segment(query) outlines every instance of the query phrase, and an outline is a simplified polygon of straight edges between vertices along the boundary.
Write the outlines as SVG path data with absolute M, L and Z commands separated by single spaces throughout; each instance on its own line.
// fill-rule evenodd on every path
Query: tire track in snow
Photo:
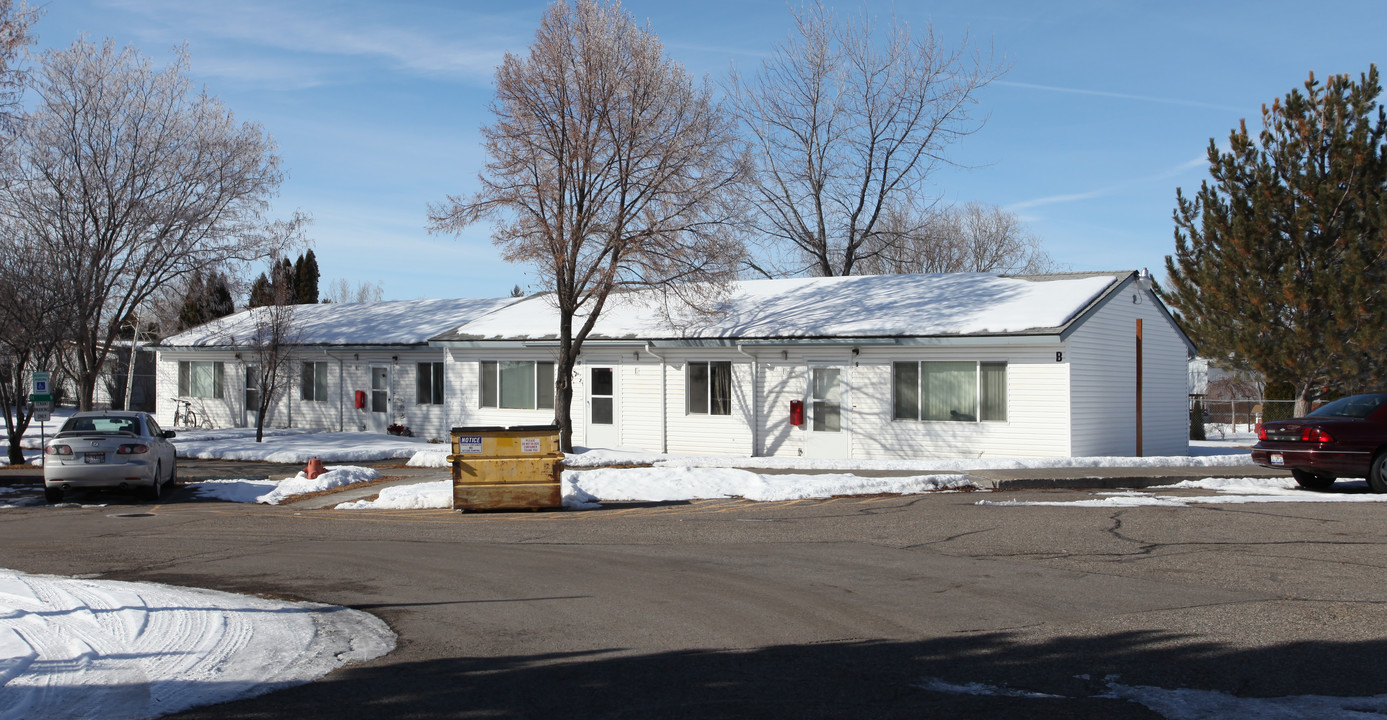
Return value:
M 0 720 L 39 717 L 52 718 L 155 717 L 197 705 L 221 702 L 310 681 L 344 664 L 372 659 L 393 650 L 395 637 L 383 622 L 365 613 L 312 603 L 288 603 L 208 590 L 143 583 L 75 579 L 34 575 L 0 569 Z

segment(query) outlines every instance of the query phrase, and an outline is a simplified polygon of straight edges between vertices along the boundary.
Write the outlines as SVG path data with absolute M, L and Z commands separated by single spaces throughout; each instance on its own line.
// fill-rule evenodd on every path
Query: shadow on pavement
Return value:
M 391 664 L 388 656 L 375 666 L 345 669 L 317 682 L 252 699 L 187 711 L 180 718 L 474 717 L 503 718 L 1160 718 L 1159 714 L 1138 701 L 1108 696 L 1126 686 L 1157 696 L 1178 696 L 1194 710 L 1202 703 L 1210 715 L 1176 714 L 1165 717 L 1233 717 L 1250 714 L 1235 698 L 1220 708 L 1207 696 L 1166 692 L 1184 688 L 1225 693 L 1244 699 L 1318 695 L 1358 698 L 1387 692 L 1387 677 L 1372 671 L 1387 654 L 1387 642 L 1299 643 L 1244 650 L 1159 632 L 1134 632 L 1034 643 L 1006 633 L 972 634 L 910 642 L 848 641 L 749 650 L 682 651 L 630 656 L 616 650 L 558 655 L 469 658 Z M 1346 700 L 1344 709 L 1367 704 Z M 932 680 L 954 687 L 944 692 Z

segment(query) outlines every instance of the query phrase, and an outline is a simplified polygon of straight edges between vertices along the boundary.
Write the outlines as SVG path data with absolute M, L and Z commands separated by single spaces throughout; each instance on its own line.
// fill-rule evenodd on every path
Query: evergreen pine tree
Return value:
M 274 304 L 275 292 L 270 280 L 265 273 L 261 273 L 253 283 L 250 292 L 247 306 L 251 308 L 265 306 Z
M 1376 65 L 1354 83 L 1348 75 L 1333 76 L 1322 86 L 1311 75 L 1304 87 L 1262 109 L 1263 130 L 1253 138 L 1244 123 L 1230 135 L 1228 152 L 1221 152 L 1211 139 L 1208 151 L 1211 177 L 1191 200 L 1177 191 L 1175 254 L 1165 259 L 1171 287 L 1161 294 L 1181 316 L 1182 324 L 1206 356 L 1224 358 L 1260 373 L 1270 382 L 1282 381 L 1294 384 L 1297 416 L 1306 412 L 1312 400 L 1327 389 L 1343 392 L 1379 386 L 1385 377 L 1381 348 L 1387 339 L 1387 197 L 1387 114 L 1377 100 L 1381 90 Z
M 222 272 L 214 271 L 209 277 L 206 283 L 206 312 L 208 321 L 232 314 L 236 311 L 228 277 Z
M 204 323 L 201 305 L 201 299 L 205 296 L 207 288 L 204 275 L 198 270 L 193 275 L 189 282 L 183 302 L 180 308 L 177 320 L 177 330 L 180 331 L 195 327 Z
M 319 270 L 315 255 L 311 248 L 305 254 L 300 256 L 295 264 L 295 273 L 298 304 L 315 304 L 319 302 Z

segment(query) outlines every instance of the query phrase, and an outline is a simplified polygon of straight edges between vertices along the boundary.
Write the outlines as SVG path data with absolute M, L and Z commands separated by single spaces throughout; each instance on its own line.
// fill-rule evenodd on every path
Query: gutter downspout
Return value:
M 327 349 L 323 349 L 323 354 L 328 358 L 337 360 L 339 367 L 339 423 L 338 432 L 344 432 L 344 410 L 345 392 L 343 358 L 332 355 Z
M 759 371 L 759 357 L 744 351 L 744 345 L 739 343 L 736 347 L 737 352 L 752 359 L 751 407 L 751 418 L 750 427 L 752 443 L 751 448 L 751 456 L 756 458 L 759 454 L 758 430 L 759 420 L 759 393 L 758 389 Z
M 667 430 L 667 385 L 666 358 L 653 351 L 653 346 L 650 342 L 645 344 L 645 352 L 661 360 L 661 420 L 660 424 L 661 432 L 661 453 L 668 453 Z

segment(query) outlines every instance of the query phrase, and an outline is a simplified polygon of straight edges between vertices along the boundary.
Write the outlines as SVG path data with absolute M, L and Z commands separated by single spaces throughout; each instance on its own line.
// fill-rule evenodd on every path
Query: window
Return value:
M 731 415 L 731 361 L 715 361 L 713 362 L 688 362 L 687 367 L 687 405 L 689 414 Z
M 179 375 L 178 382 L 178 395 L 184 397 L 211 398 L 223 398 L 223 383 L 224 363 L 207 361 L 179 361 L 178 366 Z
M 303 362 L 302 366 L 301 381 L 301 399 L 307 401 L 327 402 L 328 398 L 327 386 L 328 382 L 328 362 Z
M 416 403 L 423 405 L 429 404 L 438 405 L 444 404 L 443 398 L 444 384 L 444 362 L 422 362 L 417 364 L 416 387 Z
M 1007 392 L 1006 363 L 962 361 L 958 362 L 893 362 L 893 419 L 956 422 L 1007 421 Z
M 555 364 L 551 362 L 517 361 L 482 361 L 481 366 L 481 407 L 491 407 L 509 409 L 554 409 Z

